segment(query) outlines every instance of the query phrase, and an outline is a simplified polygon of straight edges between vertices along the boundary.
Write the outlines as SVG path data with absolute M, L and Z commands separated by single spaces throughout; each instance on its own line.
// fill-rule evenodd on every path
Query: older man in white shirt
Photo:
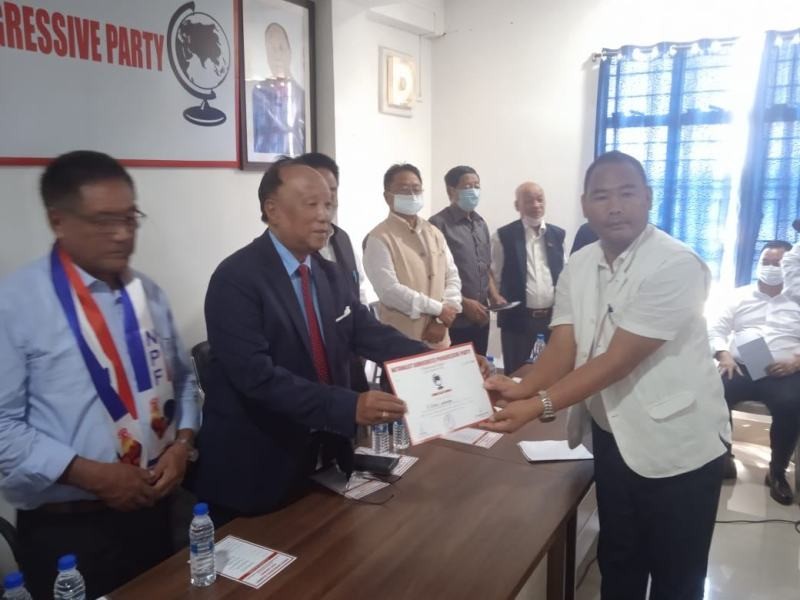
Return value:
M 690 248 L 647 223 L 652 197 L 641 162 L 616 150 L 599 156 L 586 172 L 582 210 L 600 240 L 575 253 L 558 281 L 550 343 L 519 385 L 503 377 L 490 378 L 485 386 L 512 401 L 482 427 L 497 431 L 513 431 L 534 418 L 551 422 L 557 410 L 574 405 L 568 420 L 570 443 L 575 446 L 591 426 L 600 528 L 598 553 L 602 598 L 645 598 L 650 578 L 650 598 L 702 599 L 707 564 L 722 479 L 722 466 L 730 431 L 721 385 L 709 352 L 703 306 L 710 282 L 710 270 Z
M 381 321 L 396 328 L 410 338 L 423 341 L 433 348 L 447 348 L 450 344 L 448 330 L 461 310 L 461 281 L 452 255 L 442 232 L 417 214 L 424 207 L 421 174 L 415 166 L 408 164 L 397 164 L 389 168 L 384 176 L 384 197 L 390 209 L 387 219 L 374 228 L 367 237 L 364 254 L 364 269 L 379 299 L 378 316 Z
M 790 505 L 794 495 L 784 473 L 800 434 L 800 323 L 800 305 L 783 293 L 783 277 L 780 265 L 786 251 L 792 248 L 786 241 L 773 241 L 766 244 L 760 256 L 757 271 L 758 283 L 737 289 L 731 301 L 709 327 L 710 342 L 722 376 L 726 400 L 730 408 L 745 400 L 756 400 L 766 404 L 772 416 L 770 439 L 772 454 L 770 469 L 765 482 L 770 488 L 770 496 L 781 504 Z M 768 367 L 766 376 L 751 375 L 741 361 L 737 347 L 737 340 L 748 340 L 763 336 L 775 362 Z M 730 451 L 726 458 L 725 478 L 735 479 L 737 470 Z
M 524 182 L 518 186 L 515 192 L 515 207 L 520 214 L 520 218 L 498 229 L 492 238 L 492 273 L 502 300 L 510 302 L 519 301 L 520 305 L 512 309 L 498 312 L 497 322 L 500 327 L 504 369 L 506 373 L 514 373 L 523 365 L 530 355 L 537 336 L 541 334 L 548 340 L 550 335 L 549 328 L 555 294 L 555 287 L 564 265 L 564 246 L 565 230 L 551 223 L 545 223 L 545 195 L 541 186 L 533 182 Z

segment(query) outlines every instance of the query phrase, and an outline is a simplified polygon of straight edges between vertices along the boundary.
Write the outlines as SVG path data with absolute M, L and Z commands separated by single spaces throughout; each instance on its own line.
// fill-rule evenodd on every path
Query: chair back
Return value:
M 195 345 L 191 351 L 192 364 L 194 369 L 197 382 L 201 406 L 204 403 L 209 373 L 210 360 L 210 345 L 206 340 Z

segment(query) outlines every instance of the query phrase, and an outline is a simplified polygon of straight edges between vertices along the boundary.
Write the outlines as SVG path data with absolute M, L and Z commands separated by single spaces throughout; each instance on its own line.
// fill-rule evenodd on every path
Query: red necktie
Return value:
M 327 384 L 331 383 L 330 373 L 323 340 L 316 314 L 312 297 L 311 288 L 310 270 L 307 265 L 302 264 L 297 268 L 300 274 L 302 286 L 302 293 L 309 333 L 313 363 L 320 381 Z

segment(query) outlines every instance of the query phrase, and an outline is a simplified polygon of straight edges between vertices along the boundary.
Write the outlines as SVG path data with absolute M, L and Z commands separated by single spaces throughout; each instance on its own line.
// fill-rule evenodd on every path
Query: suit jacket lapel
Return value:
M 282 261 L 267 231 L 261 238 L 263 242 L 269 271 L 272 275 L 272 283 L 280 301 L 286 311 L 300 338 L 310 359 L 312 355 L 309 336 L 307 326 L 291 281 Z
M 544 233 L 545 238 L 546 254 L 548 263 L 548 267 L 550 271 L 554 287 L 556 284 L 557 274 L 563 267 L 563 256 L 560 254 L 558 246 L 555 239 L 555 235 L 551 228 L 547 228 Z
M 521 220 L 516 222 L 516 229 L 514 237 L 517 259 L 521 276 L 521 281 L 525 282 L 527 279 L 527 261 L 526 234 L 524 226 Z M 523 285 L 523 290 L 525 289 Z

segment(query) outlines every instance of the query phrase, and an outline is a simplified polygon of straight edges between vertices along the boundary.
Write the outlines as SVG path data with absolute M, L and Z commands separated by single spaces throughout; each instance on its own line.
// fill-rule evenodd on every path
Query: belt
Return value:
M 28 512 L 34 513 L 55 514 L 83 514 L 99 512 L 109 510 L 108 506 L 98 500 L 79 500 L 78 501 L 51 503 L 45 504 Z
M 529 314 L 533 318 L 550 318 L 552 314 L 552 308 L 546 308 L 544 309 L 527 309 Z

